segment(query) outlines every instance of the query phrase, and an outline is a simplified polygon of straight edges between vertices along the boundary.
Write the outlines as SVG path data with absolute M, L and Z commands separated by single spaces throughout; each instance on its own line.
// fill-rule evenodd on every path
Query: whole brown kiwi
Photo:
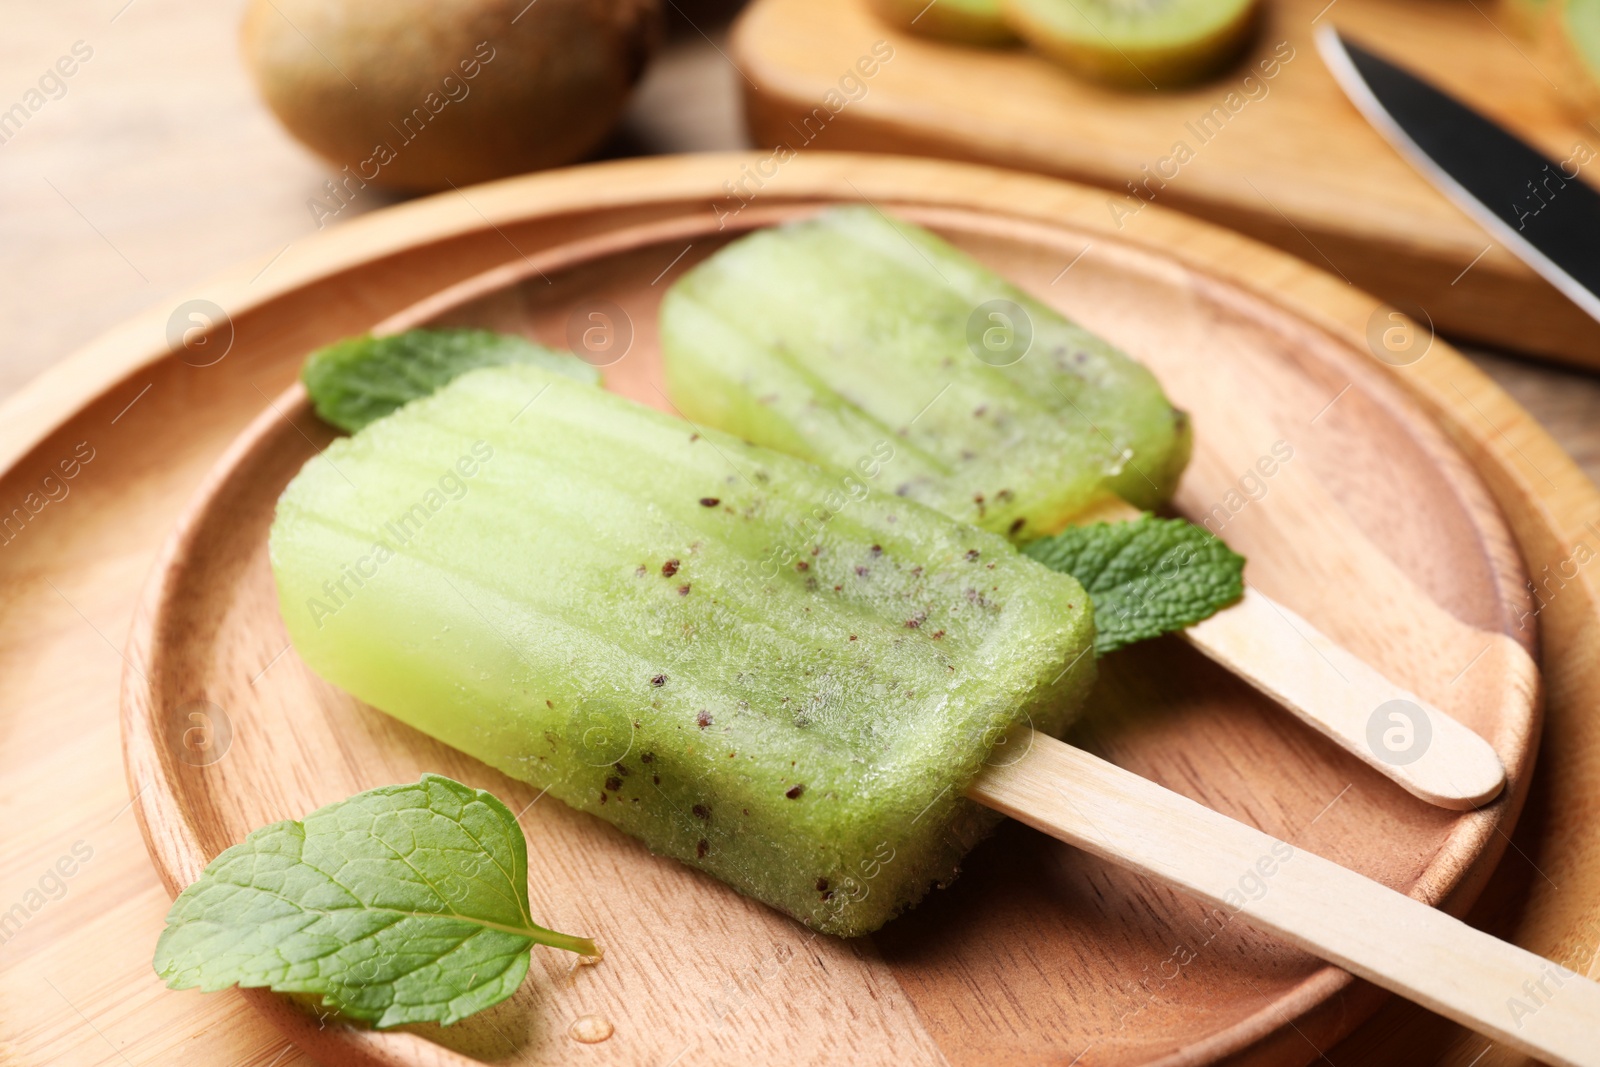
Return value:
M 431 191 L 573 162 L 595 148 L 613 127 L 660 36 L 660 0 L 304 0 L 251 0 L 242 27 L 242 52 L 264 99 L 291 133 L 313 150 L 360 181 L 395 188 Z

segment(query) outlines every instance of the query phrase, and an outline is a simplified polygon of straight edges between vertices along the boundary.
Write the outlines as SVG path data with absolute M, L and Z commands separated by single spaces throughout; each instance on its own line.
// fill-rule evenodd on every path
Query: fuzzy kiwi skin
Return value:
M 573 162 L 595 148 L 613 127 L 660 36 L 660 0 L 487 0 L 251 0 L 240 31 L 243 57 L 264 99 L 289 132 L 328 161 L 375 185 L 410 190 L 435 190 Z M 376 148 L 387 145 L 393 158 L 380 165 L 374 162 Z M 411 140 L 404 131 L 406 117 L 416 115 L 426 123 L 413 122 Z
M 879 18 L 895 27 L 920 36 L 977 45 L 1004 45 L 1016 43 L 1017 38 L 1003 17 L 1001 0 L 938 0 L 930 5 L 927 0 L 867 0 L 867 5 Z
M 1122 89 L 1174 88 L 1198 82 L 1222 70 L 1242 53 L 1253 37 L 1259 20 L 1260 0 L 1242 0 L 1230 17 L 1186 40 L 1157 46 L 1112 46 L 1099 34 L 1074 35 L 1062 33 L 1051 17 L 1066 4 L 1068 12 L 1075 12 L 1069 0 L 1002 0 L 1008 23 L 1031 47 L 1086 79 Z

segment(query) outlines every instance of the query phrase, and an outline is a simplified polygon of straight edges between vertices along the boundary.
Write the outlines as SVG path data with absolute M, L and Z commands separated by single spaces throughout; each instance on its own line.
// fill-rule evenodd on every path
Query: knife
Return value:
M 1392 146 L 1443 194 L 1590 316 L 1600 322 L 1600 193 L 1579 177 L 1577 164 L 1555 162 L 1476 111 L 1413 74 L 1342 37 L 1331 25 L 1317 30 L 1316 43 L 1326 65 L 1354 105 Z

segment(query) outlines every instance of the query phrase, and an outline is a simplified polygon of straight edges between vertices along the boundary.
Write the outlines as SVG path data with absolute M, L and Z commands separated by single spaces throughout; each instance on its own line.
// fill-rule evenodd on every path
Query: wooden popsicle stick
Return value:
M 1493 799 L 1504 787 L 1505 772 L 1497 753 L 1483 738 L 1438 708 L 1390 680 L 1295 613 L 1250 587 L 1239 602 L 1182 631 L 1181 636 L 1199 651 L 1422 800 L 1451 810 L 1469 810 Z M 1075 518 L 1076 525 L 1137 519 L 1142 511 L 1116 498 L 1102 501 Z
M 1249 586 L 1239 602 L 1186 629 L 1181 635 L 1194 647 L 1423 800 L 1445 808 L 1466 810 L 1492 800 L 1503 788 L 1506 773 L 1495 751 L 1483 738 L 1419 696 L 1395 684 L 1294 613 Z
M 1004 751 L 1024 753 L 1002 766 L 988 766 L 967 789 L 968 797 L 1084 850 L 1185 891 L 1346 970 L 1532 1057 L 1568 1067 L 1600 1067 L 1600 984 L 1333 863 L 1230 818 L 1082 750 L 1023 727 L 1009 735 Z

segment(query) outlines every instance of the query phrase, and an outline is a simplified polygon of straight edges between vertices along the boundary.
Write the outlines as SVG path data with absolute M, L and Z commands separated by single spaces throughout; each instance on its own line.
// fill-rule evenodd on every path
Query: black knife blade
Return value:
M 1317 44 L 1330 71 L 1361 113 L 1408 161 L 1452 201 L 1593 318 L 1600 321 L 1600 194 L 1579 176 L 1581 164 L 1596 156 L 1591 150 L 1581 163 L 1576 155 L 1562 162 L 1553 161 L 1475 110 L 1413 74 L 1346 39 L 1326 25 L 1317 32 Z

